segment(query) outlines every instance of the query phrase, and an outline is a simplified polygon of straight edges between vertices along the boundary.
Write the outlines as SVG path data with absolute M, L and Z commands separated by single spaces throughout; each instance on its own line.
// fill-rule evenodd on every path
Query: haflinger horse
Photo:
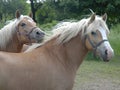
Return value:
M 42 43 L 42 45 L 31 51 L 24 53 L 16 53 L 0 52 L 0 90 L 72 90 L 76 73 L 78 69 L 84 58 L 88 52 L 89 51 L 93 51 L 95 54 L 100 56 L 103 60 L 107 62 L 113 57 L 114 53 L 113 49 L 111 47 L 107 38 L 107 36 L 109 32 L 106 22 L 107 15 L 100 16 L 93 14 L 89 18 L 80 20 L 81 21 L 71 23 L 71 24 L 61 26 L 61 27 L 54 30 L 55 36 L 52 37 L 48 40 Z
M 0 30 L 0 51 L 13 52 L 17 52 L 15 53 L 21 52 L 21 50 L 23 46 L 23 44 L 30 44 L 35 42 L 42 41 L 42 38 L 43 40 L 45 34 L 44 33 L 40 28 L 35 25 L 37 24 L 33 21 L 32 16 L 32 14 L 28 15 L 30 16 L 25 15 L 21 15 L 19 11 L 17 9 L 16 14 L 16 19 L 15 19 L 5 26 Z

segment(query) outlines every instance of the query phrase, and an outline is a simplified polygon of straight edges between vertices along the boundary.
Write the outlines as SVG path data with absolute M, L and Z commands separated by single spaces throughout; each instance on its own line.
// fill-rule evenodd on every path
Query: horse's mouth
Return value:
M 40 39 L 36 41 L 38 42 L 36 43 L 40 43 L 44 41 L 44 37 Z
M 105 59 L 102 60 L 105 62 L 109 62 L 111 60 Z
M 97 59 L 97 57 L 103 61 L 105 62 L 109 62 L 111 60 L 106 56 L 108 55 L 99 54 L 101 53 L 95 52 L 97 53 L 93 53 L 94 57 L 96 57 Z
M 100 55 L 101 60 L 105 62 L 109 62 L 111 60 L 105 55 Z

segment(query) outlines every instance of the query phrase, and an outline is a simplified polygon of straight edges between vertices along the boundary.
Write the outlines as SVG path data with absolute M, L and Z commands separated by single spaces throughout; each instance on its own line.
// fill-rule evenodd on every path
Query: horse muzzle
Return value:
M 34 28 L 30 34 L 28 35 L 30 35 L 30 39 L 36 41 L 37 42 L 41 42 L 44 38 L 45 34 L 41 29 L 36 27 L 37 28 Z
M 110 61 L 113 57 L 114 55 L 114 51 L 109 44 L 104 46 L 104 44 L 97 48 L 97 51 L 96 51 L 98 55 L 102 60 L 106 62 Z M 106 42 L 106 44 L 107 44 L 107 43 Z

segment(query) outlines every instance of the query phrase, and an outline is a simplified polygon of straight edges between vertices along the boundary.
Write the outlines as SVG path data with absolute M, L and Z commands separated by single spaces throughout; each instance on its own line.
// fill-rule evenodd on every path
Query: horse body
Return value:
M 5 88 L 6 88 L 8 87 L 9 88 L 4 90 L 18 90 L 16 89 L 23 90 L 71 90 L 72 88 L 76 72 L 85 55 L 87 54 L 87 50 L 84 46 L 80 45 L 81 41 L 80 42 L 79 36 L 77 36 L 69 42 L 65 44 L 59 46 L 55 44 L 56 39 L 53 40 L 49 42 L 45 45 L 32 52 L 21 54 L 4 53 L 0 53 L 0 72 L 4 71 L 0 76 L 1 76 L 0 78 L 5 79 L 3 83 L 7 83 L 7 86 L 5 84 Z M 0 83 L 3 89 L 2 81 L 0 81 Z M 14 61 L 12 57 L 14 57 L 15 60 Z M 6 60 L 7 57 L 10 60 Z M 75 47 L 77 48 L 72 48 L 70 47 Z M 83 53 L 79 53 L 82 51 L 83 51 Z M 76 45 L 73 44 L 76 43 Z M 52 47 L 52 52 L 51 50 Z M 49 61 L 48 59 L 49 57 Z
M 83 33 L 85 33 L 86 32 L 82 32 L 83 28 L 78 28 L 81 29 L 77 34 L 75 30 L 65 30 L 58 35 L 47 41 L 39 47 L 35 49 L 32 51 L 24 53 L 14 53 L 0 52 L 0 89 L 3 90 L 72 90 L 77 69 L 78 69 L 83 60 L 87 53 L 92 47 L 93 46 L 89 43 L 88 36 L 87 36 L 85 40 Z M 96 37 L 95 40 L 96 42 L 92 44 L 96 44 L 98 49 L 96 51 L 99 53 L 98 50 L 101 47 L 101 50 L 104 54 L 103 57 L 101 56 L 104 60 L 109 61 L 107 60 L 111 58 L 111 56 L 107 54 L 112 53 L 113 53 L 111 49 L 109 52 L 109 49 L 107 51 L 103 52 L 106 47 L 104 45 L 107 42 L 102 42 L 101 41 L 102 40 L 101 35 L 99 31 L 97 32 L 98 36 L 94 36 Z M 99 43 L 100 42 L 102 43 L 100 45 L 99 47 L 96 43 Z M 90 40 L 94 37 L 90 36 L 89 38 Z M 96 41 L 96 38 L 98 38 L 99 37 L 100 39 Z M 86 35 L 91 35 L 90 32 Z M 90 44 L 92 46 L 90 46 L 86 44 Z M 102 46 L 104 46 L 104 48 L 102 48 Z M 72 34 L 74 33 L 75 35 Z M 107 48 L 111 48 L 109 47 L 108 47 Z M 73 29 L 73 25 L 72 28 Z

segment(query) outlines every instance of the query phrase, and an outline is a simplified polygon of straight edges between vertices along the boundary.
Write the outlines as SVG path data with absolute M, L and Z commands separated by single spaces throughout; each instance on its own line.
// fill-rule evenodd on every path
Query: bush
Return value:
M 39 25 L 43 31 L 44 30 L 45 32 L 50 31 L 51 31 L 54 26 L 59 22 L 55 20 L 54 20 L 50 23 L 48 23 Z

